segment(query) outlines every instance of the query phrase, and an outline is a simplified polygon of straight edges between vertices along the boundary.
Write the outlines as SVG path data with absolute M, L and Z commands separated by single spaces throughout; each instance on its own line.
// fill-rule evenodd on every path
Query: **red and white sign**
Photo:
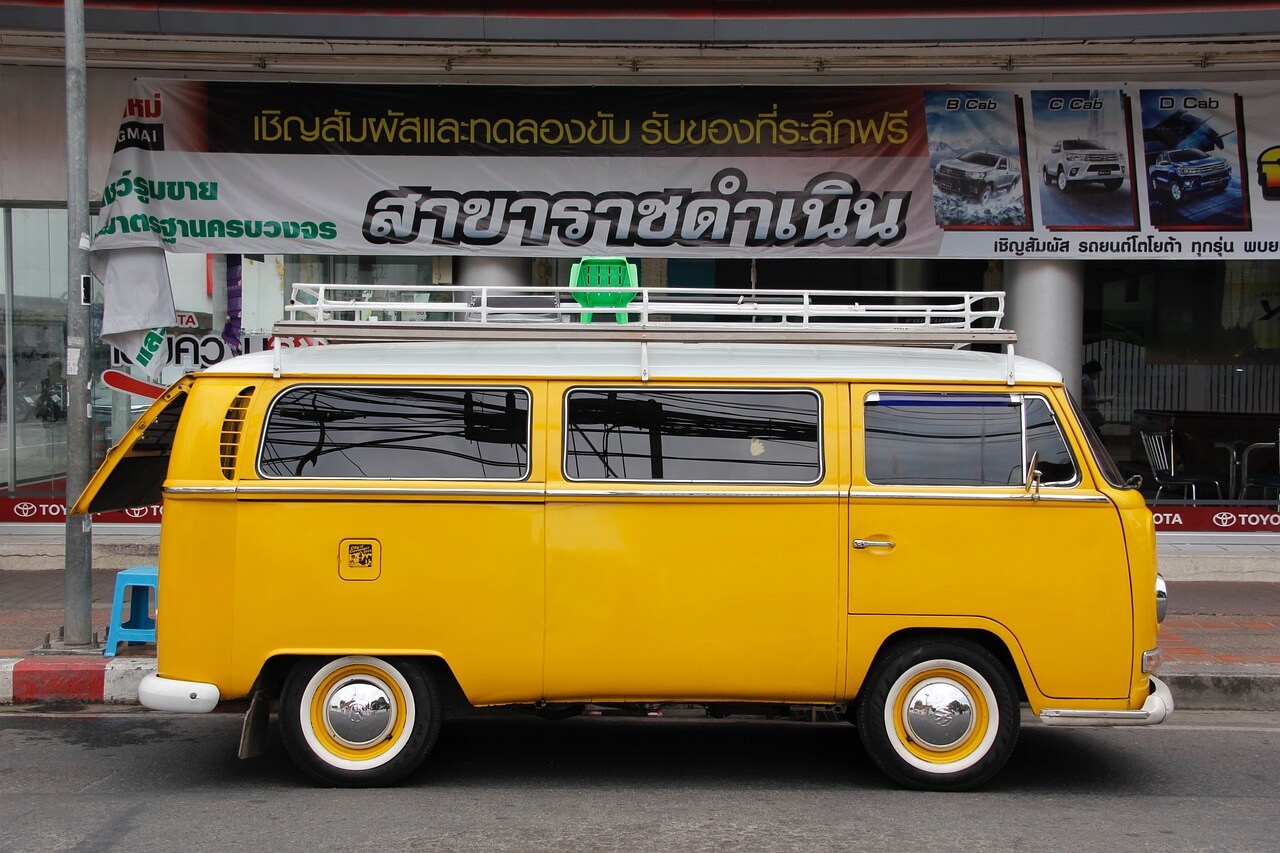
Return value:
M 1156 531 L 1161 532 L 1214 532 L 1218 533 L 1245 532 L 1280 532 L 1280 508 L 1260 506 L 1254 507 L 1238 507 L 1210 505 L 1201 506 L 1157 507 L 1153 509 Z
M 64 499 L 57 497 L 1 497 L 0 502 L 0 523 L 66 523 L 67 509 Z M 151 506 L 93 514 L 94 521 L 100 523 L 140 523 L 159 524 L 162 517 L 162 506 Z

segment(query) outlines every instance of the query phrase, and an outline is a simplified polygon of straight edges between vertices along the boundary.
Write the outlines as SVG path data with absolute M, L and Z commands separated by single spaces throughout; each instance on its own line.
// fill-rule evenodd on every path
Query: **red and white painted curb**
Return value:
M 114 704 L 138 704 L 138 686 L 144 676 L 157 670 L 155 658 L 97 658 L 85 656 L 37 656 L 18 659 L 0 659 L 0 705 L 68 701 Z

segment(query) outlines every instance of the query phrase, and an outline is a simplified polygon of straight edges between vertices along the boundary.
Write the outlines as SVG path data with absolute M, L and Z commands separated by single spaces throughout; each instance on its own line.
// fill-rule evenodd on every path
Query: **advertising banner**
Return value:
M 499 86 L 312 84 L 137 80 L 126 106 L 92 244 L 95 250 L 150 247 L 172 252 L 693 256 L 858 256 L 942 258 L 1280 258 L 1280 94 L 1263 85 L 1167 86 L 1140 84 L 999 87 Z

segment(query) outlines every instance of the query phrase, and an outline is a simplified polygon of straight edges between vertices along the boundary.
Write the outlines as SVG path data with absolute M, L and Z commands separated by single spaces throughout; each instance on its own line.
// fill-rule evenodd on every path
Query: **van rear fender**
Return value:
M 396 658 L 413 661 L 431 673 L 441 693 L 441 699 L 446 715 L 453 715 L 474 707 L 470 702 L 448 663 L 441 656 L 434 654 L 385 654 L 363 651 L 358 654 L 384 658 Z M 274 700 L 279 698 L 283 684 L 290 671 L 299 661 L 317 657 L 329 659 L 343 656 L 347 653 L 317 655 L 307 654 L 280 653 L 268 658 L 263 664 L 247 695 L 252 696 L 255 691 L 265 691 L 268 697 Z

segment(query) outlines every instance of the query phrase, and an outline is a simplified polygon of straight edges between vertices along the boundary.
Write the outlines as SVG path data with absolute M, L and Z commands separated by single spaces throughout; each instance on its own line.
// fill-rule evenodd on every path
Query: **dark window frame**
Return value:
M 562 398 L 562 426 L 560 462 L 562 475 L 566 482 L 577 483 L 696 485 L 803 487 L 815 487 L 825 482 L 827 476 L 826 455 L 825 400 L 821 391 L 815 387 L 763 386 L 741 387 L 708 385 L 686 386 L 617 386 L 575 385 L 566 389 Z M 570 397 L 577 392 L 606 393 L 610 392 L 658 394 L 663 392 L 684 394 L 693 393 L 752 394 L 767 395 L 785 393 L 809 395 L 815 400 L 817 467 L 816 478 L 809 480 L 713 479 L 690 479 L 621 477 L 603 478 L 571 476 L 569 472 L 570 438 L 572 427 L 569 414 Z
M 332 480 L 354 482 L 379 481 L 430 482 L 489 482 L 516 483 L 530 481 L 533 472 L 532 451 L 534 446 L 533 423 L 534 395 L 529 387 L 517 384 L 485 385 L 394 383 L 367 384 L 355 382 L 308 382 L 288 386 L 274 396 L 265 414 L 255 456 L 255 473 L 263 479 L 277 481 Z M 523 473 L 517 477 L 459 477 L 425 476 L 376 477 L 318 475 L 283 475 L 267 473 L 263 467 L 263 459 L 268 443 L 268 434 L 277 405 L 289 394 L 309 390 L 349 391 L 386 391 L 469 392 L 515 392 L 524 395 L 525 403 L 524 423 L 525 435 Z

